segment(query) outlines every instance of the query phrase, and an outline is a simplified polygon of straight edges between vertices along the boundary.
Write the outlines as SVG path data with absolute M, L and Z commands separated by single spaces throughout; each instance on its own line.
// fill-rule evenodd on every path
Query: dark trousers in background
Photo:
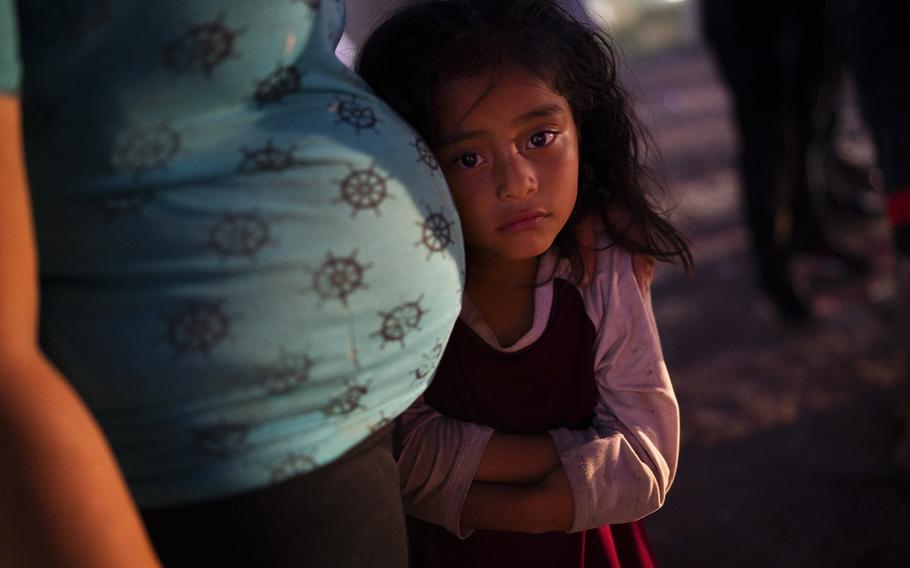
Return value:
M 897 253 L 907 261 L 910 256 L 910 42 L 906 39 L 910 26 L 910 3 L 905 0 L 879 0 L 872 2 L 857 0 L 828 0 L 830 17 L 847 58 L 848 66 L 855 80 L 861 111 L 870 128 L 877 151 L 877 161 L 882 173 L 884 187 L 887 193 L 889 217 L 894 231 Z
M 831 84 L 839 79 L 836 61 L 827 49 L 829 32 L 825 17 L 825 0 L 702 0 L 702 20 L 704 34 L 714 54 L 720 73 L 732 96 L 740 148 L 740 174 L 745 214 L 761 286 L 772 299 L 782 315 L 800 319 L 808 317 L 809 311 L 793 288 L 790 260 L 795 248 L 824 251 L 830 247 L 811 194 L 807 176 L 807 155 L 819 122 L 830 122 L 836 101 L 822 95 L 832 91 Z
M 902 395 L 899 405 L 905 420 L 904 432 L 895 449 L 895 462 L 904 474 L 910 479 L 910 44 L 907 40 L 907 33 L 910 28 L 910 3 L 905 0 L 879 0 L 875 2 L 856 0 L 831 0 L 831 15 L 845 46 L 849 64 L 855 79 L 861 108 L 871 130 L 886 192 L 889 218 L 892 226 L 897 257 L 897 287 L 900 335 Z

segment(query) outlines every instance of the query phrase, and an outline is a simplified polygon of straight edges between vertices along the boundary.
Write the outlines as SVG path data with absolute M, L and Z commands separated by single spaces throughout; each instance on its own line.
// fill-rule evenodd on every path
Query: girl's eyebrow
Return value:
M 553 103 L 546 103 L 535 108 L 517 118 L 513 122 L 513 126 L 532 119 L 551 116 L 563 113 L 563 109 L 560 105 Z
M 523 114 L 511 122 L 513 126 L 533 119 L 558 115 L 564 112 L 560 105 L 553 103 L 545 103 Z M 465 132 L 458 133 L 448 138 L 442 140 L 435 147 L 437 150 L 464 140 L 479 136 L 483 134 L 484 130 L 474 130 Z

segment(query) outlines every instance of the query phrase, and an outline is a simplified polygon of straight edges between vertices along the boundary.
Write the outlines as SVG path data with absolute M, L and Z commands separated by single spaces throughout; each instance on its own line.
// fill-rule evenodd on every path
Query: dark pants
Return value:
M 905 0 L 878 0 L 871 2 L 856 0 L 828 0 L 830 7 L 830 17 L 836 28 L 855 81 L 863 114 L 870 127 L 877 152 L 877 159 L 888 196 L 890 217 L 893 224 L 897 253 L 906 259 L 910 258 L 910 43 L 906 38 L 910 25 L 910 3 Z
M 810 194 L 805 161 L 819 113 L 820 97 L 837 73 L 825 48 L 828 32 L 825 22 L 825 0 L 702 0 L 703 31 L 713 51 L 721 74 L 731 92 L 740 142 L 740 171 L 746 217 L 760 276 L 767 287 L 776 279 L 786 279 L 792 248 L 798 243 L 810 248 L 826 239 Z
M 317 470 L 260 490 L 209 502 L 143 511 L 143 517 L 157 552 L 166 568 L 215 566 L 221 567 L 283 568 L 288 567 L 350 568 L 359 567 L 407 568 L 407 541 L 396 464 L 392 454 L 391 432 L 386 430 L 371 437 L 334 462 Z
M 844 42 L 849 63 L 855 77 L 860 104 L 873 136 L 885 189 L 888 195 L 888 210 L 893 230 L 898 261 L 897 277 L 899 338 L 901 352 L 902 408 L 910 410 L 910 70 L 910 44 L 905 37 L 910 26 L 910 3 L 905 0 L 879 0 L 872 2 L 857 0 L 828 0 L 832 6 L 832 17 Z M 896 463 L 905 476 L 910 478 L 910 420 L 908 420 L 895 452 Z

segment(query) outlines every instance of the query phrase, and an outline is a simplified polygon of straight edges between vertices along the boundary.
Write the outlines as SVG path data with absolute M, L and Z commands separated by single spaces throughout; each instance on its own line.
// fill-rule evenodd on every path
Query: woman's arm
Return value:
M 150 567 L 159 565 L 115 461 L 97 424 L 71 387 L 41 353 L 37 340 L 38 302 L 37 263 L 21 141 L 20 105 L 17 96 L 0 93 L 0 553 L 4 567 Z

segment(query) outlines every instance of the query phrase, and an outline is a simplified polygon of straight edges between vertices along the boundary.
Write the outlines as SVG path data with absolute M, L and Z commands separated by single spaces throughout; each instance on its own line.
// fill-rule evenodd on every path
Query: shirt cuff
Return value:
M 494 431 L 491 427 L 477 426 L 477 434 L 468 437 L 464 445 L 459 450 L 459 457 L 452 471 L 452 477 L 453 481 L 450 485 L 445 498 L 444 506 L 445 510 L 444 527 L 460 539 L 466 539 L 473 533 L 474 529 L 462 529 L 460 525 L 460 518 L 466 498 L 487 445 Z
M 578 441 L 567 428 L 548 431 L 559 454 L 561 463 L 567 477 L 573 497 L 574 507 L 574 515 L 573 524 L 567 532 L 572 533 L 585 530 L 589 527 L 592 510 L 594 491 L 591 476 L 587 471 L 585 455 L 574 450 L 579 445 Z

